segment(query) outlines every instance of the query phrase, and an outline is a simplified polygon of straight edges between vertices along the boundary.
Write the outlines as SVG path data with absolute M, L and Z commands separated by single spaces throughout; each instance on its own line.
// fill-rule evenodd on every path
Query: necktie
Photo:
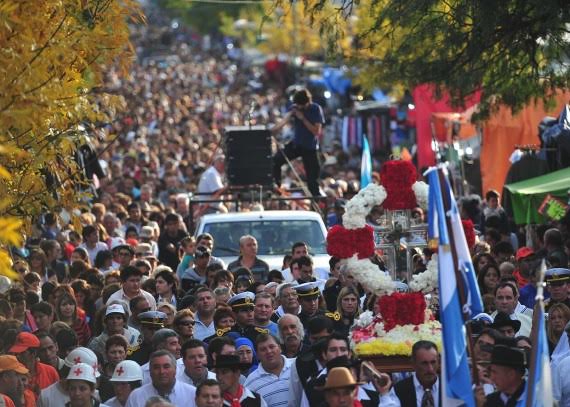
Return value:
M 434 407 L 434 400 L 433 395 L 431 391 L 431 389 L 425 389 L 424 392 L 421 403 L 421 407 Z

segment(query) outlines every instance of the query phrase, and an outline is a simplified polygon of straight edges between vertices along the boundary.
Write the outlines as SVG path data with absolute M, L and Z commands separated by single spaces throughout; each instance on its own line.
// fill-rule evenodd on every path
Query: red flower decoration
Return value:
M 384 296 L 379 299 L 380 312 L 384 321 L 384 330 L 387 332 L 397 326 L 410 324 L 415 325 L 423 324 L 425 317 L 425 311 L 426 305 L 424 296 L 421 292 L 405 293 L 396 292 L 388 296 Z
M 475 244 L 476 237 L 475 235 L 473 222 L 469 219 L 462 219 L 462 223 L 465 236 L 469 250 L 471 251 L 471 250 Z
M 365 227 L 357 229 L 347 229 L 340 225 L 335 225 L 328 231 L 327 238 L 327 251 L 329 255 L 344 259 L 351 258 L 354 254 L 358 254 L 358 259 L 363 259 L 371 257 L 374 253 L 374 246 L 373 229 L 367 225 Z
M 410 161 L 398 160 L 384 162 L 381 171 L 381 183 L 387 191 L 387 197 L 383 203 L 384 208 L 390 210 L 414 209 L 417 205 L 416 198 L 412 187 L 417 179 L 417 173 L 415 167 Z

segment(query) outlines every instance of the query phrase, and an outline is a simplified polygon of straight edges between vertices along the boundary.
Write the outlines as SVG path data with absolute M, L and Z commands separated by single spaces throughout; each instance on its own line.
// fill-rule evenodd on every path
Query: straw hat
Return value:
M 331 369 L 328 373 L 325 385 L 317 390 L 325 390 L 341 388 L 352 387 L 362 384 L 362 382 L 356 382 L 351 372 L 348 368 L 344 367 L 336 367 Z

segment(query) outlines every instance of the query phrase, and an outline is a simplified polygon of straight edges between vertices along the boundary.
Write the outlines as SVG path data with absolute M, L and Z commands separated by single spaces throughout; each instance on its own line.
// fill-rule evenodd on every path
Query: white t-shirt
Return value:
M 210 195 L 200 195 L 199 198 L 201 200 L 212 200 L 214 199 L 211 194 L 223 188 L 224 186 L 221 175 L 212 165 L 203 173 L 201 177 L 197 189 L 197 193 L 210 194 Z M 214 203 L 209 206 L 218 207 L 222 203 Z
M 109 248 L 107 244 L 103 242 L 97 242 L 94 248 L 91 249 L 87 247 L 85 243 L 80 244 L 79 247 L 85 249 L 87 252 L 92 266 L 93 265 L 95 264 L 95 259 L 97 255 L 100 251 L 109 250 Z
M 54 383 L 47 387 L 42 390 L 36 404 L 37 407 L 58 407 L 65 406 L 66 403 L 70 401 L 68 394 L 65 391 L 59 381 Z

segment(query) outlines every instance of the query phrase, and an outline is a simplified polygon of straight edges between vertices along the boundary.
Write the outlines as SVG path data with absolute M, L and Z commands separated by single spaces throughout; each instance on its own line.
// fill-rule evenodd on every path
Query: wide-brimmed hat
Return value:
M 510 316 L 503 312 L 499 312 L 495 317 L 494 321 L 489 327 L 497 330 L 503 327 L 507 326 L 511 326 L 515 332 L 519 331 L 521 326 L 521 322 L 517 320 L 511 319 Z
M 247 367 L 250 367 L 250 365 L 242 363 L 238 355 L 217 355 L 215 363 L 212 367 L 215 369 L 225 368 L 234 369 L 238 369 L 240 370 Z
M 527 365 L 527 352 L 523 349 L 499 344 L 494 346 L 492 351 L 490 364 L 492 364 L 509 367 L 517 369 L 524 369 Z
M 324 385 L 316 390 L 322 391 L 340 388 L 353 387 L 364 383 L 361 382 L 356 382 L 353 375 L 349 369 L 345 367 L 334 367 L 328 372 L 326 380 Z

